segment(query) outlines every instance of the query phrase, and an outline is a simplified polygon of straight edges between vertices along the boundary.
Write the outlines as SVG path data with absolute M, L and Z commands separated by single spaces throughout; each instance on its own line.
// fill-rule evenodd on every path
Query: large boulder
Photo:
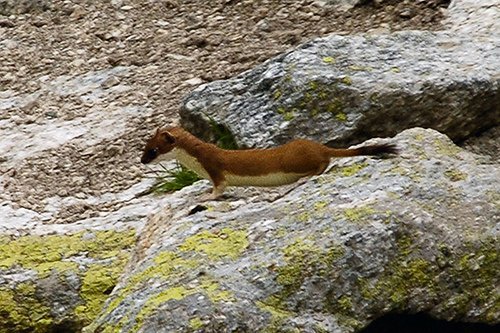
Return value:
M 496 165 L 482 164 L 483 158 L 456 147 L 449 138 L 433 130 L 416 128 L 404 131 L 393 139 L 401 148 L 401 156 L 384 160 L 365 157 L 336 160 L 330 170 L 303 182 L 274 190 L 248 189 L 230 192 L 230 199 L 207 203 L 207 210 L 193 209 L 199 202 L 198 197 L 209 188 L 207 181 L 202 181 L 171 196 L 162 211 L 151 218 L 141 234 L 131 262 L 97 319 L 85 332 L 291 332 L 356 332 L 374 319 L 391 312 L 415 313 L 423 312 L 442 319 L 489 323 L 500 323 L 500 252 L 498 211 L 500 200 L 499 186 L 500 172 Z
M 121 274 L 136 240 L 136 231 L 131 229 L 113 230 L 91 230 L 82 228 L 80 232 L 37 235 L 11 236 L 1 235 L 0 240 L 0 332 L 77 332 L 95 318 Z
M 460 140 L 486 128 L 498 125 L 500 121 L 500 20 L 500 10 L 493 0 L 475 1 L 452 1 L 447 16 L 447 30 L 437 32 L 417 31 L 405 31 L 388 34 L 336 35 L 316 39 L 297 48 L 267 61 L 261 65 L 234 78 L 201 85 L 185 98 L 180 113 L 183 126 L 205 139 L 214 137 L 214 122 L 225 127 L 232 133 L 240 146 L 271 146 L 283 143 L 294 137 L 307 137 L 332 145 L 355 144 L 374 136 L 392 136 L 404 129 L 417 126 L 434 128 L 455 140 Z

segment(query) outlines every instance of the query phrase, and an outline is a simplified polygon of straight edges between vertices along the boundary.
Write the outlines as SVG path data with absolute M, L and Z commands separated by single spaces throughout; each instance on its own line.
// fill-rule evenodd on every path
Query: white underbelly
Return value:
M 277 186 L 289 184 L 295 182 L 306 175 L 303 174 L 289 173 L 272 173 L 264 175 L 256 176 L 247 176 L 237 175 L 226 173 L 224 174 L 227 186 Z
M 199 163 L 197 159 L 190 155 L 185 151 L 184 150 L 179 148 L 175 148 L 174 150 L 176 158 L 183 166 L 193 171 L 199 176 L 206 179 L 210 179 L 210 178 L 207 172 L 203 166 Z
M 276 173 L 270 173 L 265 175 L 253 176 L 249 176 L 232 174 L 227 172 L 222 172 L 227 186 L 277 186 L 289 184 L 295 182 L 307 174 L 289 173 L 278 172 Z M 207 172 L 198 160 L 182 149 L 174 148 L 176 158 L 182 165 L 198 174 L 201 177 L 209 180 L 210 178 Z

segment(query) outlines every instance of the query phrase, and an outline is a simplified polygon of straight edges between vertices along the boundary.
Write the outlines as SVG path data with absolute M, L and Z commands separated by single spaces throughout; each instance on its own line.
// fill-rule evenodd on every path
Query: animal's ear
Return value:
M 162 139 L 167 143 L 170 144 L 174 144 L 176 141 L 175 137 L 170 133 L 167 131 L 163 131 L 165 132 L 161 132 Z

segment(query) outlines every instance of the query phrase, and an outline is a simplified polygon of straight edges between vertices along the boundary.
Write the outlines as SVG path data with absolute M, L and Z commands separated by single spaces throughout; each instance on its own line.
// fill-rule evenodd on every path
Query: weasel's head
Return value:
M 148 140 L 143 152 L 141 159 L 141 163 L 146 164 L 158 159 L 160 156 L 168 153 L 174 149 L 176 145 L 176 138 L 166 129 L 157 129 L 156 134 Z

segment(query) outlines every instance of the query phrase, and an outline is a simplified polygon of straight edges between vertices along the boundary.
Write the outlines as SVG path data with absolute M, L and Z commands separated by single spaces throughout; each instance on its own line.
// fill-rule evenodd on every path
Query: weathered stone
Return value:
M 0 323 L 0 332 L 50 332 L 55 327 L 75 328 L 67 331 L 77 331 L 92 321 L 100 310 L 102 304 L 116 283 L 129 257 L 129 253 L 135 242 L 135 230 L 107 231 L 88 230 L 80 233 L 37 236 L 31 235 L 11 238 L 6 236 L 0 237 L 0 308 L 2 312 Z
M 374 136 L 391 136 L 406 128 L 417 126 L 433 128 L 448 135 L 454 140 L 461 140 L 480 130 L 500 124 L 500 25 L 500 9 L 489 0 L 476 1 L 454 1 L 449 10 L 449 29 L 437 32 L 407 31 L 383 35 L 358 35 L 344 36 L 334 35 L 309 42 L 294 50 L 267 61 L 261 65 L 234 78 L 201 85 L 185 98 L 180 114 L 183 126 L 207 140 L 214 135 L 210 125 L 212 120 L 227 127 L 241 146 L 258 147 L 281 144 L 294 137 L 307 137 L 332 145 L 354 144 Z
M 401 147 L 401 156 L 384 160 L 365 157 L 336 160 L 329 171 L 299 184 L 273 190 L 244 190 L 234 190 L 230 199 L 206 203 L 207 209 L 190 214 L 208 185 L 205 180 L 172 195 L 161 212 L 152 217 L 142 232 L 129 266 L 98 318 L 85 332 L 223 332 L 227 331 L 248 332 L 354 332 L 367 325 L 372 319 L 391 312 L 428 313 L 437 318 L 489 323 L 500 323 L 499 221 L 500 171 L 495 165 L 481 164 L 482 159 L 455 146 L 448 137 L 429 129 L 410 129 L 392 139 Z

